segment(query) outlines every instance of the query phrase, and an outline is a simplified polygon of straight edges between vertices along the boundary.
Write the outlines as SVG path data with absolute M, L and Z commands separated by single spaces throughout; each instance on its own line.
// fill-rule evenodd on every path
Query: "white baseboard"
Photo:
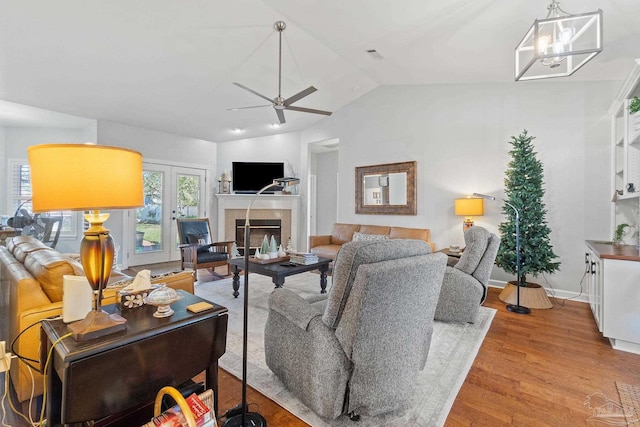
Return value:
M 584 303 L 588 303 L 588 294 L 569 291 L 552 289 L 550 288 L 544 288 L 547 295 L 552 298 L 563 299 L 570 299 L 570 300 Z M 491 287 L 503 289 L 506 285 L 507 282 L 503 281 L 493 280 L 489 280 L 489 287 Z

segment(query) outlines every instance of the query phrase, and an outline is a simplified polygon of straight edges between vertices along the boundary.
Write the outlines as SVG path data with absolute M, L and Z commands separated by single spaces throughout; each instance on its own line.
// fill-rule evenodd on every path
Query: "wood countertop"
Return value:
M 636 245 L 615 245 L 611 242 L 601 241 L 587 240 L 586 243 L 597 255 L 600 259 L 612 259 L 632 261 L 640 261 L 640 252 Z

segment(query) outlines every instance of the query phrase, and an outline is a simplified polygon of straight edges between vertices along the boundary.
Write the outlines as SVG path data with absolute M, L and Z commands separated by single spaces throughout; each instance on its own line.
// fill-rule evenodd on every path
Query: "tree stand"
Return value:
M 540 285 L 535 283 L 526 282 L 521 286 L 520 293 L 520 305 L 533 309 L 551 309 L 553 306 L 548 297 L 544 288 Z M 507 304 L 516 304 L 517 298 L 517 281 L 509 281 L 499 295 L 499 299 Z

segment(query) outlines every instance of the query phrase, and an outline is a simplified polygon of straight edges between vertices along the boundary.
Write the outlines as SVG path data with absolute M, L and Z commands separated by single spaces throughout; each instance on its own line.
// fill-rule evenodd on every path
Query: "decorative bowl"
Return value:
M 163 284 L 154 290 L 144 299 L 144 303 L 150 305 L 157 306 L 157 311 L 152 315 L 157 318 L 162 318 L 171 316 L 174 312 L 169 305 L 183 298 L 182 296 L 178 294 L 175 290 L 166 286 L 166 284 Z

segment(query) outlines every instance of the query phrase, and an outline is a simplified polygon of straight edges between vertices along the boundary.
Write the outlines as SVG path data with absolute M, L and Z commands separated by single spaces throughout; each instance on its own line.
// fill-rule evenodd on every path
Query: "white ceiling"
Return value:
M 294 105 L 334 112 L 379 85 L 496 82 L 513 82 L 513 50 L 535 18 L 544 18 L 549 0 L 106 0 L 0 0 L 0 99 L 94 119 L 110 120 L 211 141 L 225 141 L 300 130 L 326 116 L 286 111 L 287 124 L 277 129 L 269 126 L 278 120 L 271 107 L 232 111 L 228 108 L 266 104 L 264 100 L 231 84 L 237 81 L 271 98 L 277 95 L 278 35 L 272 24 L 284 19 L 282 95 L 286 98 L 312 85 L 319 90 Z M 564 0 L 560 6 L 571 14 L 604 9 L 604 51 L 572 77 L 555 80 L 624 80 L 634 59 L 640 58 L 640 0 Z M 384 59 L 373 59 L 365 50 L 376 49 Z M 245 132 L 235 135 L 230 128 L 242 128 Z

